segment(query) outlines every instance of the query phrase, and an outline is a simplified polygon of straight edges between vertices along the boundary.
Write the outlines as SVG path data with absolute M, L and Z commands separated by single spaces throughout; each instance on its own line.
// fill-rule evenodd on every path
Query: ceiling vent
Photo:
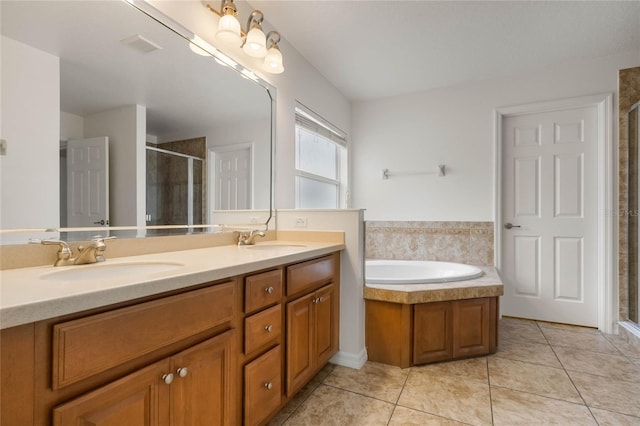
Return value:
M 158 50 L 162 49 L 162 47 L 153 42 L 138 34 L 134 35 L 126 38 L 120 41 L 124 44 L 139 52 L 144 53 L 149 53 Z

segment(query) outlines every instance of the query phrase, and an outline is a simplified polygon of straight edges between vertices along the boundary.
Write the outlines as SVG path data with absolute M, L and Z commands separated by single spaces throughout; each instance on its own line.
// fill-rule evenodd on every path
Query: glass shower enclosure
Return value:
M 633 105 L 628 113 L 628 129 L 629 165 L 628 197 L 629 203 L 628 230 L 628 242 L 629 246 L 628 253 L 629 283 L 628 281 L 628 312 L 629 320 L 640 326 L 640 308 L 639 277 L 640 251 L 638 248 L 640 237 L 640 230 L 638 213 L 640 210 L 640 175 L 639 171 L 640 157 L 640 150 L 638 146 L 640 139 L 640 130 L 639 126 L 640 116 L 640 103 Z
M 148 226 L 161 225 L 203 225 L 204 211 L 204 161 L 200 158 L 175 152 L 146 146 L 146 221 Z M 167 234 L 167 230 L 148 230 L 148 234 Z M 191 232 L 201 232 L 197 228 Z M 184 233 L 184 230 L 175 232 Z

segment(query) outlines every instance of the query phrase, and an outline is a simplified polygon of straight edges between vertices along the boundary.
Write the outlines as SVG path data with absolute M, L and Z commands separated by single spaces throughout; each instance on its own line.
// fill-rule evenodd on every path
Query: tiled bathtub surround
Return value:
M 372 259 L 431 260 L 456 262 L 477 265 L 493 266 L 494 260 L 494 241 L 493 222 L 435 222 L 379 221 L 366 221 L 366 228 L 365 257 Z
M 506 318 L 499 321 L 501 342 L 497 353 L 492 356 L 413 367 L 405 369 L 369 362 L 359 370 L 329 365 L 308 385 L 271 421 L 270 426 L 319 425 L 494 425 L 640 425 L 640 350 L 629 346 L 619 336 L 603 334 L 593 329 Z

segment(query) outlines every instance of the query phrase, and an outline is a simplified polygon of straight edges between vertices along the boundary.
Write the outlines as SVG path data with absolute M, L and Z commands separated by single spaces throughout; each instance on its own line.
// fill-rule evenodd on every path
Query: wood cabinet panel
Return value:
M 1 378 L 0 401 L 0 425 L 34 425 L 34 412 L 32 403 L 34 388 L 34 357 L 35 353 L 34 338 L 34 324 L 28 324 L 5 329 L 0 332 L 0 374 Z
M 171 386 L 171 422 L 172 426 L 203 425 L 233 425 L 235 420 L 236 374 L 236 334 L 235 330 L 230 330 L 171 357 L 171 370 L 176 378 Z M 182 378 L 183 369 L 187 369 Z
M 268 344 L 278 340 L 282 332 L 282 306 L 279 304 L 268 309 L 252 315 L 245 319 L 245 323 L 244 346 L 245 354 L 250 354 Z
M 286 310 L 287 314 L 286 337 L 287 381 L 286 385 L 288 396 L 292 396 L 313 374 L 314 360 L 313 354 L 315 349 L 314 334 L 313 304 L 314 294 L 309 294 L 287 304 Z
M 173 343 L 231 320 L 234 314 L 234 283 L 230 282 L 145 303 L 63 323 L 54 326 L 53 349 L 53 389 L 61 388 Z
M 162 376 L 170 371 L 169 360 L 163 360 L 76 399 L 53 409 L 53 426 L 71 426 L 84 425 L 107 426 L 125 425 L 132 426 L 157 426 L 169 425 L 169 386 L 162 381 Z
M 291 295 L 306 291 L 312 290 L 321 285 L 332 282 L 338 275 L 338 259 L 336 255 L 316 259 L 287 267 L 287 295 Z
M 283 269 L 279 269 L 245 277 L 245 304 L 244 309 L 245 313 L 250 313 L 276 303 L 281 299 L 283 291 Z
M 278 409 L 282 400 L 282 355 L 280 346 L 277 346 L 261 356 L 244 367 L 245 396 L 244 425 L 256 425 L 261 423 Z
M 315 306 L 315 349 L 318 365 L 324 364 L 336 353 L 338 346 L 337 332 L 334 326 L 336 323 L 335 319 L 337 304 L 336 302 L 335 285 L 329 285 L 317 291 L 315 294 L 316 301 Z
M 453 315 L 456 323 L 453 328 L 454 332 L 453 337 L 453 357 L 459 357 L 486 354 L 490 351 L 490 298 L 477 299 L 459 300 L 452 304 L 454 312 Z
M 453 355 L 453 309 L 450 302 L 437 302 L 433 303 L 419 304 L 414 307 L 414 318 L 413 363 L 418 364 L 432 362 L 446 359 L 450 359 Z

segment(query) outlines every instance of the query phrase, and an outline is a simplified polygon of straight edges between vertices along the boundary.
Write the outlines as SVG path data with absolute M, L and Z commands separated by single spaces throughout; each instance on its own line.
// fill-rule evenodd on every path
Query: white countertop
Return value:
M 0 271 L 0 328 L 2 329 L 99 307 L 200 284 L 312 258 L 344 249 L 344 244 L 326 242 L 272 241 L 254 246 L 225 246 L 107 259 L 105 263 L 62 267 L 44 266 Z M 159 263 L 178 263 L 173 269 L 161 272 L 142 272 L 124 276 L 101 279 L 50 280 L 44 276 L 67 270 L 85 271 L 89 268 L 130 263 Z M 280 248 L 251 248 L 266 245 L 288 245 Z

